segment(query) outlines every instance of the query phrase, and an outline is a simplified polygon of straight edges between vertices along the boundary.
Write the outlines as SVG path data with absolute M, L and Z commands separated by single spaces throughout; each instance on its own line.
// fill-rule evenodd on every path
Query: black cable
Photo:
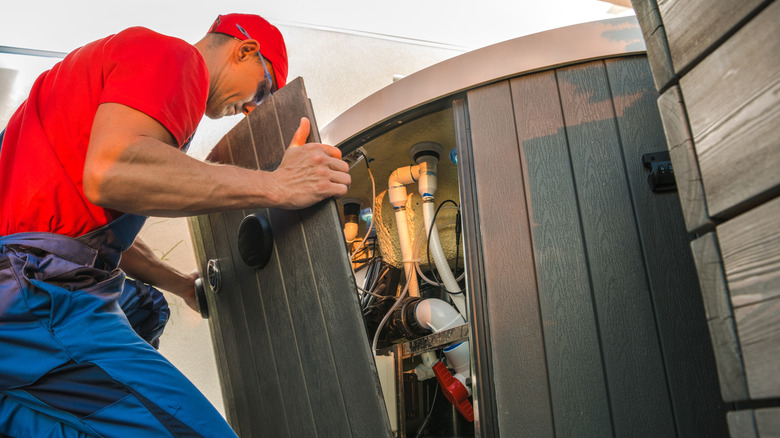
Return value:
M 376 261 L 371 261 L 364 264 L 368 266 L 364 279 L 363 288 L 366 290 L 372 290 L 372 284 L 371 280 L 373 276 L 373 273 L 376 269 Z M 363 294 L 361 298 L 361 308 L 365 308 L 367 304 L 368 300 L 370 296 L 369 294 Z
M 456 251 L 455 260 L 454 275 L 458 276 L 457 275 L 459 258 L 459 247 L 461 239 L 460 238 L 461 231 L 462 229 L 460 219 L 460 211 L 458 210 L 456 214 L 455 230 L 456 240 Z
M 430 405 L 429 412 L 420 427 L 418 429 L 415 438 L 420 438 L 424 429 L 427 425 L 432 415 L 435 404 L 438 394 L 440 391 L 438 380 L 436 386 L 434 390 L 434 395 Z
M 433 275 L 435 281 L 441 285 L 443 284 L 443 281 L 439 279 L 436 273 L 436 269 L 430 267 L 432 266 L 430 255 L 430 239 L 436 219 L 442 207 L 449 202 L 453 204 L 459 211 L 459 205 L 454 201 L 449 199 L 444 201 L 438 206 L 432 219 L 430 228 L 428 232 L 427 240 L 427 256 L 429 268 L 430 268 Z M 463 294 L 464 292 L 462 289 L 457 292 L 452 292 L 448 291 L 440 286 L 440 288 L 444 289 L 448 294 L 455 295 Z
M 359 152 L 363 155 L 364 159 L 367 169 L 370 169 L 369 164 L 369 159 L 365 152 L 361 149 L 358 149 L 358 153 Z

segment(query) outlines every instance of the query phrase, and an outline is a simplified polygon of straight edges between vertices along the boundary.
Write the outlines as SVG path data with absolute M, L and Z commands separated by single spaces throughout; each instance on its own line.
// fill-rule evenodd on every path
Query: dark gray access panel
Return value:
M 357 300 L 357 291 L 346 253 L 346 248 L 335 200 L 328 199 L 307 209 L 292 211 L 271 208 L 248 211 L 232 211 L 190 218 L 190 226 L 201 274 L 204 279 L 211 330 L 228 421 L 240 437 L 390 437 L 391 430 L 377 374 Z M 276 93 L 222 138 L 209 157 L 210 161 L 269 171 L 277 168 L 303 115 L 313 121 L 309 142 L 319 142 L 319 135 L 302 79 L 298 78 Z M 274 242 L 270 261 L 265 267 L 256 270 L 246 265 L 240 256 L 237 245 L 239 225 L 248 214 L 258 214 L 269 220 Z M 209 285 L 207 264 L 213 260 L 219 271 L 218 291 Z

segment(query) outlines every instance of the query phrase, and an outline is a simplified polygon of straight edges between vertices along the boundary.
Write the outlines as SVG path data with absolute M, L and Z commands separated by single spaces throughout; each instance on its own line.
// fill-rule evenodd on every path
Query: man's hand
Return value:
M 172 293 L 182 298 L 190 308 L 198 312 L 194 282 L 199 276 L 198 272 L 187 274 L 182 273 L 169 264 L 159 259 L 149 247 L 140 238 L 136 238 L 132 246 L 122 254 L 119 267 L 130 277 Z
M 310 121 L 306 118 L 302 118 L 298 129 L 278 168 L 272 174 L 278 193 L 276 207 L 288 209 L 298 209 L 307 207 L 329 197 L 343 197 L 347 192 L 351 181 L 348 164 L 342 160 L 341 151 L 333 146 L 317 143 L 305 143 L 310 131 Z
M 196 297 L 196 293 L 194 284 L 195 280 L 199 278 L 199 273 L 196 271 L 187 275 L 173 286 L 171 286 L 169 291 L 183 299 L 188 306 L 195 311 L 199 313 Z

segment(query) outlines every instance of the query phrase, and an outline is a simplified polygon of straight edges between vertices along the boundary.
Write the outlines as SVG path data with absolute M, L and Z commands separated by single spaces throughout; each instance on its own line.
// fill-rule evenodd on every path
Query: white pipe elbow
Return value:
M 421 301 L 416 307 L 415 316 L 420 325 L 431 329 L 434 333 L 454 327 L 465 323 L 465 319 L 458 311 L 445 301 L 434 298 L 430 298 Z
M 392 172 L 388 180 L 388 195 L 391 205 L 395 208 L 404 207 L 406 204 L 406 200 L 407 194 L 405 185 L 413 183 L 419 179 L 420 173 L 420 165 L 410 165 L 401 167 Z
M 415 314 L 418 324 L 429 327 L 435 333 L 463 324 L 465 321 L 461 314 L 448 303 L 439 299 L 431 298 L 420 301 L 416 306 Z M 470 387 L 467 383 L 467 379 L 470 375 L 470 352 L 468 340 L 458 344 L 448 347 L 443 350 L 449 364 L 455 371 L 455 376 L 467 389 L 471 393 Z M 420 370 L 420 376 L 425 375 L 424 371 Z

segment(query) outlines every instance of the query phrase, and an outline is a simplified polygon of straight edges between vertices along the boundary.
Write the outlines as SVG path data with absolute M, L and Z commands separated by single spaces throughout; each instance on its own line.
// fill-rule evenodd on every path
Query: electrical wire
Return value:
M 367 225 L 366 233 L 359 246 L 350 255 L 350 264 L 353 274 L 353 278 L 357 275 L 353 265 L 355 257 L 366 242 L 371 231 L 374 226 L 373 215 L 371 223 Z M 372 185 L 372 216 L 375 209 L 375 200 L 376 196 L 375 189 L 375 181 L 369 166 L 369 160 L 365 152 L 359 149 L 360 153 L 363 155 Z M 366 292 L 366 288 L 361 288 L 356 285 L 359 294 L 360 291 Z M 362 302 L 362 297 L 358 295 L 358 299 Z M 374 251 L 374 257 L 376 252 Z
M 374 291 L 377 286 L 384 276 L 389 271 L 389 267 L 380 270 L 382 263 L 382 257 L 377 256 L 369 263 L 369 267 L 365 278 L 363 290 Z M 373 302 L 372 297 L 383 298 L 387 298 L 384 296 L 378 296 L 374 292 L 368 295 L 364 295 L 361 299 L 361 309 L 364 310 L 368 308 Z
M 385 296 L 380 295 L 370 291 L 370 290 L 365 289 L 358 286 L 357 287 L 358 289 L 363 292 L 372 296 L 379 298 L 385 298 Z
M 461 231 L 462 231 L 460 218 L 460 210 L 458 210 L 455 221 L 456 249 L 455 260 L 454 273 L 457 273 L 458 268 L 459 256 L 459 251 L 461 240 Z M 465 269 L 464 272 L 465 274 Z
M 440 390 L 437 378 L 437 383 L 434 391 L 434 395 L 430 406 L 429 411 L 420 427 L 418 429 L 415 438 L 420 438 L 424 429 L 427 425 L 431 418 L 436 401 Z
M 427 251 L 428 265 L 431 266 L 430 249 L 430 238 L 435 225 L 436 218 L 438 215 L 442 207 L 449 202 L 459 209 L 458 204 L 454 201 L 449 199 L 442 202 L 437 208 L 431 221 L 427 236 Z M 456 292 L 452 292 L 446 289 L 446 287 L 439 286 L 449 294 L 452 295 L 459 295 L 464 293 L 463 288 Z M 431 272 L 434 278 L 440 286 L 443 282 L 439 280 L 436 275 L 435 269 L 432 269 Z
M 393 312 L 398 306 L 401 303 L 407 292 L 411 281 L 411 275 L 406 278 L 406 283 L 401 293 L 398 297 L 393 305 L 387 312 L 382 320 L 378 326 L 373 339 L 372 346 L 372 351 L 374 356 L 376 356 L 376 347 L 381 330 L 388 319 Z
M 361 150 L 359 150 L 364 157 L 365 164 L 372 184 L 372 217 L 371 224 L 367 226 L 367 230 L 365 235 L 363 239 L 358 247 L 350 256 L 350 263 L 353 259 L 365 243 L 374 225 L 373 215 L 375 211 L 375 203 L 376 195 L 375 180 L 371 171 L 369 164 L 369 160 L 366 154 Z
M 426 283 L 435 287 L 445 288 L 443 283 L 436 282 L 425 275 L 422 270 L 418 256 L 422 245 L 423 239 L 425 236 L 425 227 L 420 227 L 415 240 L 416 243 L 413 252 L 412 257 L 415 261 L 415 267 L 418 274 Z M 440 230 L 456 223 L 454 220 L 443 224 L 439 228 Z M 465 271 L 455 279 L 459 282 L 465 277 Z M 448 207 L 452 209 L 456 207 Z

